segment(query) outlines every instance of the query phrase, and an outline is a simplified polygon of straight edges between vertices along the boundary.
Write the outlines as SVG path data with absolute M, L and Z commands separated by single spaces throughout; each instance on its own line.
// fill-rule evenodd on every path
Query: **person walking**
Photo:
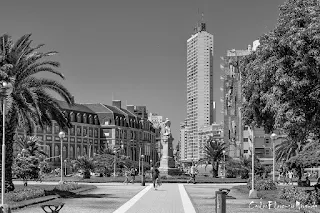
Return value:
M 123 183 L 127 185 L 129 182 L 129 176 L 128 178 L 129 174 L 129 172 L 126 168 L 124 174 L 125 175 L 125 179 Z
M 190 169 L 190 174 L 191 178 L 187 181 L 188 185 L 190 181 L 193 181 L 193 184 L 197 183 L 196 182 L 195 178 L 196 176 L 196 171 L 197 171 L 195 166 L 194 165 L 193 163 Z
M 135 168 L 132 167 L 130 171 L 131 178 L 130 183 L 134 184 L 135 180 L 136 172 Z
M 154 189 L 157 190 L 157 189 L 156 187 L 160 185 L 158 185 L 158 181 L 159 175 L 160 173 L 158 169 L 154 167 L 151 167 L 151 172 L 153 184 Z

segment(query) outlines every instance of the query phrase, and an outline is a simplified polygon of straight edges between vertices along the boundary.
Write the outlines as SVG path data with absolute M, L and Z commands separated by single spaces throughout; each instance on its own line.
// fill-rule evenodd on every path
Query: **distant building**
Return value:
M 163 121 L 164 121 L 163 116 L 161 116 L 155 113 L 149 113 L 148 116 L 149 121 L 152 123 L 155 129 L 156 139 L 156 147 L 158 159 L 159 161 L 162 155 L 161 135 L 161 130 L 160 126 Z
M 249 157 L 252 153 L 252 148 L 254 143 L 255 151 L 255 155 L 260 159 L 263 164 L 272 164 L 272 143 L 270 138 L 270 134 L 266 134 L 263 128 L 257 128 L 251 129 L 250 127 L 243 124 L 241 110 L 243 100 L 241 88 L 241 76 L 238 69 L 237 64 L 240 58 L 250 54 L 257 49 L 259 42 L 258 40 L 253 42 L 253 48 L 249 44 L 247 50 L 228 50 L 227 55 L 224 59 L 223 69 L 225 74 L 223 78 L 224 82 L 223 92 L 224 92 L 223 102 L 224 122 L 224 140 L 228 147 L 228 155 L 236 159 L 242 157 L 240 156 Z M 283 140 L 280 139 L 275 142 L 279 143 Z
M 199 141 L 198 132 L 200 127 L 210 125 L 214 122 L 213 97 L 213 68 L 214 46 L 214 36 L 206 31 L 206 24 L 202 19 L 201 22 L 195 29 L 194 33 L 187 41 L 187 129 L 187 160 L 190 161 L 199 159 Z
M 183 163 L 184 162 L 188 161 L 187 155 L 188 151 L 187 140 L 187 132 L 186 125 L 187 127 L 187 122 L 185 119 L 183 123 L 182 121 L 180 124 L 180 144 L 179 142 L 180 159 Z

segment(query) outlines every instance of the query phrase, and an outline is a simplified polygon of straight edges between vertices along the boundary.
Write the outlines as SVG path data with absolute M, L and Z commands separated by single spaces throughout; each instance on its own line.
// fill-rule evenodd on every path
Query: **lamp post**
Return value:
M 5 140 L 5 122 L 6 116 L 5 118 L 6 110 L 6 98 L 11 94 L 13 87 L 12 89 L 12 84 L 7 82 L 2 82 L 1 93 L 3 108 L 2 114 L 3 119 L 2 124 L 2 162 L 1 169 L 2 167 L 2 173 L 1 178 L 2 176 L 1 183 L 1 206 L 5 205 L 4 204 L 5 185 L 5 147 L 6 149 Z
M 223 178 L 225 178 L 226 174 L 226 167 L 225 163 L 226 165 L 225 158 L 225 150 L 223 150 L 224 162 L 224 167 Z
M 143 163 L 144 159 L 144 155 L 141 155 L 141 172 L 142 170 L 141 175 L 141 186 L 145 186 L 144 173 Z
M 270 137 L 271 137 L 273 144 L 273 182 L 275 182 L 275 139 L 277 138 L 277 134 L 273 133 L 272 133 Z
M 257 193 L 257 192 L 254 188 L 254 156 L 255 150 L 254 141 L 254 137 L 252 140 L 252 183 L 251 190 L 249 192 L 249 198 L 256 199 L 258 198 Z
M 60 170 L 61 178 L 59 184 L 63 184 L 63 154 L 62 156 L 63 150 L 63 140 L 65 136 L 65 132 L 61 131 L 59 134 L 60 142 L 60 152 L 61 168 L 60 167 L 61 172 Z
M 64 160 L 65 166 L 64 170 L 65 169 L 64 175 L 66 176 L 67 174 L 67 160 L 66 159 Z

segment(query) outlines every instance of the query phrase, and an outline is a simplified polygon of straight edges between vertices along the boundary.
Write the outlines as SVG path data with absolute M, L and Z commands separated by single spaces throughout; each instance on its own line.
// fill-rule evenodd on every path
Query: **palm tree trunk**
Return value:
M 12 181 L 12 174 L 13 154 L 13 148 L 14 138 L 16 127 L 15 123 L 11 121 L 11 118 L 9 122 L 6 122 L 5 141 L 6 148 L 5 151 L 5 183 L 6 191 L 13 191 L 15 187 Z M 2 147 L 1 145 L 0 152 L 1 151 L 0 155 L 2 158 Z M 1 135 L 1 143 L 2 145 L 2 133 Z M 2 127 L 1 129 L 1 134 L 2 132 Z M 1 167 L 0 170 L 1 172 Z M 0 178 L 1 180 L 1 176 Z
M 213 159 L 211 163 L 212 164 L 212 168 L 213 178 L 217 177 L 217 175 L 218 171 L 216 169 L 215 162 Z

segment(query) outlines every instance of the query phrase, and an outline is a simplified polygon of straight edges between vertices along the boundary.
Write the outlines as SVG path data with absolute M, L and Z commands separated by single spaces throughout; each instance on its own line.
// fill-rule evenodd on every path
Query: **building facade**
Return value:
M 198 132 L 200 127 L 204 126 L 208 126 L 212 124 L 214 120 L 213 105 L 213 68 L 214 46 L 214 36 L 206 31 L 206 24 L 202 21 L 198 27 L 196 28 L 194 33 L 187 41 L 187 132 L 187 159 L 190 161 L 199 159 L 199 143 Z
M 66 102 L 58 101 L 65 114 L 71 122 L 72 128 L 65 131 L 66 136 L 63 140 L 63 151 L 62 155 L 63 159 L 69 161 L 75 159 L 79 156 L 93 156 L 101 150 L 108 148 L 121 148 L 120 153 L 127 156 L 134 161 L 138 161 L 140 155 L 145 155 L 144 161 L 157 160 L 156 132 L 151 122 L 143 116 L 135 114 L 136 110 L 135 106 L 130 105 L 125 109 L 121 107 L 121 101 L 112 101 L 112 106 L 100 103 L 96 104 L 76 104 L 69 106 Z M 33 134 L 39 137 L 41 142 L 41 146 L 48 156 L 48 161 L 54 166 L 60 166 L 60 139 L 58 135 L 61 130 L 56 122 L 52 120 L 52 126 L 45 129 L 37 128 Z M 17 129 L 17 135 L 23 135 L 26 133 L 21 129 Z
M 222 67 L 225 74 L 223 78 L 224 80 L 223 89 L 224 95 L 223 99 L 224 123 L 224 140 L 228 145 L 228 155 L 236 159 L 242 157 L 240 156 L 248 157 L 252 154 L 253 146 L 254 148 L 255 154 L 263 164 L 272 164 L 273 145 L 270 138 L 270 134 L 266 134 L 263 128 L 251 128 L 243 124 L 241 112 L 242 103 L 243 99 L 241 89 L 241 77 L 237 65 L 240 58 L 249 54 L 259 46 L 259 41 L 257 40 L 253 42 L 253 46 L 249 45 L 247 50 L 228 50 L 227 55 L 224 59 L 224 63 Z M 276 144 L 281 143 L 282 139 L 280 139 L 275 141 Z
M 188 151 L 187 140 L 187 128 L 186 130 L 187 124 L 187 120 L 184 120 L 184 122 L 181 122 L 180 125 L 180 135 L 179 146 L 180 158 L 181 162 L 187 162 L 188 160 L 187 155 Z

